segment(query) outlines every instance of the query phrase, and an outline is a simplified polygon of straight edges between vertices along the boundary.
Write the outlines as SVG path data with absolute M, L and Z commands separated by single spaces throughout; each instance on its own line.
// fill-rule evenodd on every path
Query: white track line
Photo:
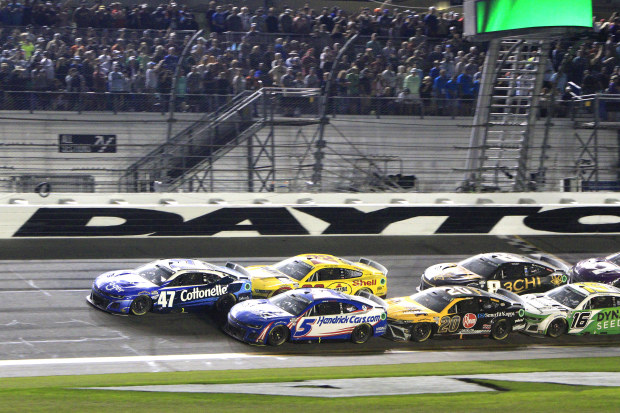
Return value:
M 182 355 L 139 356 L 110 357 L 68 358 L 39 359 L 17 360 L 0 360 L 0 367 L 9 366 L 57 365 L 68 364 L 101 363 L 125 363 L 142 362 L 189 361 L 227 360 L 234 359 L 243 359 L 256 358 L 275 357 L 270 355 L 256 355 L 241 353 L 222 353 L 220 354 L 204 354 Z

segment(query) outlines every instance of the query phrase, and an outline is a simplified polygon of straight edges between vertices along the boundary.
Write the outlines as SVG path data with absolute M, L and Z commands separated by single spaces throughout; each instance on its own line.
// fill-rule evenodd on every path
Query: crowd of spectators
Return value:
M 313 10 L 308 5 L 295 11 L 287 7 L 250 10 L 246 7 L 210 3 L 204 18 L 205 34 L 188 47 L 189 52 L 179 65 L 181 54 L 198 26 L 195 13 L 173 2 L 154 7 L 81 2 L 77 7 L 34 1 L 0 0 L 0 92 L 0 108 L 74 110 L 78 104 L 85 110 L 164 110 L 177 71 L 177 110 L 210 111 L 226 102 L 227 96 L 262 87 L 310 88 L 325 87 L 330 71 L 335 74 L 330 94 L 340 102 L 333 108 L 345 113 L 368 113 L 375 111 L 396 113 L 471 114 L 485 56 L 484 45 L 469 44 L 462 36 L 463 18 L 458 13 L 438 11 L 434 8 L 410 10 L 389 5 L 376 8 L 364 8 L 352 13 L 336 7 Z M 615 15 L 608 21 L 597 21 L 593 28 L 598 41 L 575 43 L 558 42 L 551 53 L 546 75 L 546 94 L 554 83 L 562 92 L 569 83 L 581 87 L 581 93 L 604 91 L 619 94 L 620 18 Z M 359 34 L 356 42 L 337 62 L 336 57 L 345 43 L 355 34 Z M 106 99 L 89 92 L 106 93 Z

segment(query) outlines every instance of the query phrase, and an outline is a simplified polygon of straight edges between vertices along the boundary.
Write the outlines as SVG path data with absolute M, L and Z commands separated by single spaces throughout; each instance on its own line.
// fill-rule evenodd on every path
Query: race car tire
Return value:
M 546 335 L 552 338 L 556 338 L 560 336 L 566 332 L 567 328 L 567 321 L 562 318 L 557 318 L 550 323 L 547 329 Z
M 281 345 L 286 342 L 289 336 L 290 332 L 284 325 L 280 325 L 271 329 L 268 335 L 267 339 L 267 343 L 272 346 L 277 346 Z
M 432 331 L 432 325 L 429 323 L 415 323 L 410 327 L 411 340 L 415 342 L 421 342 L 425 341 L 431 337 Z
M 373 330 L 371 325 L 367 324 L 359 324 L 352 332 L 351 337 L 351 341 L 356 344 L 362 344 L 366 342 L 372 336 Z
M 227 294 L 222 296 L 217 300 L 215 305 L 217 312 L 222 313 L 228 313 L 232 307 L 236 304 L 237 300 L 236 297 L 232 294 Z
M 371 290 L 368 288 L 362 288 L 358 290 L 357 290 L 355 294 L 356 296 L 360 296 L 362 292 L 364 292 L 372 294 L 372 290 Z
M 140 295 L 133 300 L 130 306 L 130 310 L 131 314 L 138 316 L 142 316 L 149 312 L 152 306 L 152 302 L 149 296 L 144 295 Z
M 510 334 L 511 328 L 510 323 L 506 318 L 501 318 L 494 323 L 491 329 L 491 338 L 498 340 L 502 340 L 506 338 Z

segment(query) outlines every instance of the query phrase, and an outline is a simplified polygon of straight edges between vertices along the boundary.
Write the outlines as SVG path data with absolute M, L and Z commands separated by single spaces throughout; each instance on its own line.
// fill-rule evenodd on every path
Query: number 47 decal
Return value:
M 175 294 L 175 291 L 162 291 L 157 302 L 158 305 L 160 305 L 165 308 L 166 307 L 172 307 L 173 305 L 174 298 Z

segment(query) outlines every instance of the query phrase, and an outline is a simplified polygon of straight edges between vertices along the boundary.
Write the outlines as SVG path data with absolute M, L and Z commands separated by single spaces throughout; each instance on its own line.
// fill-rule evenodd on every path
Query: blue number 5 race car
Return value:
M 111 313 L 124 314 L 143 315 L 150 311 L 161 313 L 198 311 L 215 306 L 218 311 L 226 312 L 237 302 L 251 298 L 251 284 L 247 271 L 237 264 L 227 263 L 225 267 L 216 266 L 203 261 L 192 259 L 161 259 L 131 270 L 122 270 L 107 272 L 97 277 L 93 284 L 91 293 L 86 300 L 97 308 Z
M 383 335 L 386 330 L 386 316 L 387 304 L 379 298 L 369 293 L 363 293 L 359 296 L 353 296 L 334 290 L 319 288 L 305 288 L 285 292 L 268 299 L 254 299 L 235 305 L 229 313 L 225 331 L 232 336 L 242 341 L 253 344 L 267 344 L 275 346 L 283 344 L 286 340 L 297 341 L 320 341 L 324 339 L 349 339 L 353 342 L 359 344 L 366 342 L 370 337 Z

